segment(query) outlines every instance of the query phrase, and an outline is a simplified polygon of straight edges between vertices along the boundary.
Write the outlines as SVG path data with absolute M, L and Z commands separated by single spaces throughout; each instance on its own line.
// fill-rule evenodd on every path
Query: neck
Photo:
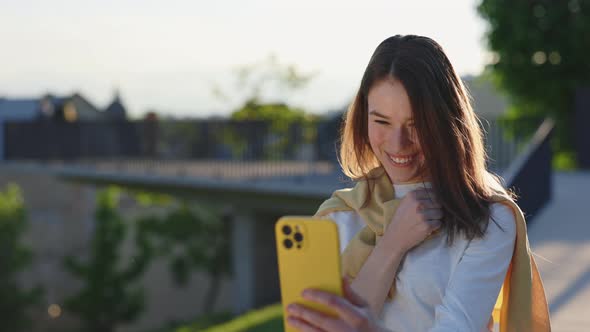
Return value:
M 393 185 L 399 185 L 416 184 L 431 182 L 427 179 L 414 179 L 412 180 L 406 181 L 402 181 L 392 182 Z

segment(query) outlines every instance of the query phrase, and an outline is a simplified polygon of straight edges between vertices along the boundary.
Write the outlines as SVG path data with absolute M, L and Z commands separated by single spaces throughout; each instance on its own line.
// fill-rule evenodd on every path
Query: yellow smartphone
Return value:
M 307 217 L 286 216 L 279 219 L 275 225 L 276 242 L 283 314 L 284 327 L 286 332 L 295 331 L 295 329 L 288 325 L 286 320 L 287 316 L 286 307 L 293 302 L 312 308 L 329 315 L 337 315 L 331 309 L 325 306 L 302 299 L 301 292 L 305 289 L 310 288 L 322 290 L 342 296 L 342 277 L 339 247 L 339 241 L 337 225 L 332 220 Z

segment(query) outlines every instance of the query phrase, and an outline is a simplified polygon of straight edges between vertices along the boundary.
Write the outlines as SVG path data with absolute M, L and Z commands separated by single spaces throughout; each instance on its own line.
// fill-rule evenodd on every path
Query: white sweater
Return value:
M 491 220 L 484 237 L 470 241 L 462 236 L 456 236 L 452 247 L 446 246 L 446 234 L 442 232 L 408 252 L 398 271 L 395 296 L 391 301 L 386 301 L 380 316 L 385 326 L 395 332 L 471 332 L 484 331 L 491 314 L 512 257 L 516 235 L 515 218 L 510 208 L 500 203 L 496 203 L 491 205 L 491 217 L 501 226 L 502 230 Z M 337 224 L 339 230 L 341 253 L 354 235 L 364 227 L 365 223 L 355 211 L 344 211 L 330 213 L 327 217 L 333 219 Z M 401 197 L 424 184 L 394 185 L 397 199 Z

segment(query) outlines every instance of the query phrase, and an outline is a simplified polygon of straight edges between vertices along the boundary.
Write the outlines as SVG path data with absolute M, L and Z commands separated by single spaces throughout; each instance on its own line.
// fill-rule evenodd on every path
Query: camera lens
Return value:
M 288 235 L 290 235 L 292 231 L 291 227 L 287 225 L 284 225 L 282 228 L 282 230 L 283 234 Z
M 294 238 L 297 242 L 301 242 L 303 239 L 303 235 L 300 233 L 298 232 L 294 234 Z
M 286 239 L 283 241 L 284 247 L 288 249 L 292 248 L 293 244 L 293 243 L 290 239 Z

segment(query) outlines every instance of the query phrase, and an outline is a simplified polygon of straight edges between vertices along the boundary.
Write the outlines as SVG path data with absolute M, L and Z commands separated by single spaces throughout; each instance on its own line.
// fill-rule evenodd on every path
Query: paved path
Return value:
M 562 332 L 573 332 L 590 331 L 590 176 L 590 172 L 575 172 L 554 174 L 553 181 L 554 188 L 552 201 L 542 210 L 529 228 L 529 238 L 545 286 L 551 313 L 553 331 Z

